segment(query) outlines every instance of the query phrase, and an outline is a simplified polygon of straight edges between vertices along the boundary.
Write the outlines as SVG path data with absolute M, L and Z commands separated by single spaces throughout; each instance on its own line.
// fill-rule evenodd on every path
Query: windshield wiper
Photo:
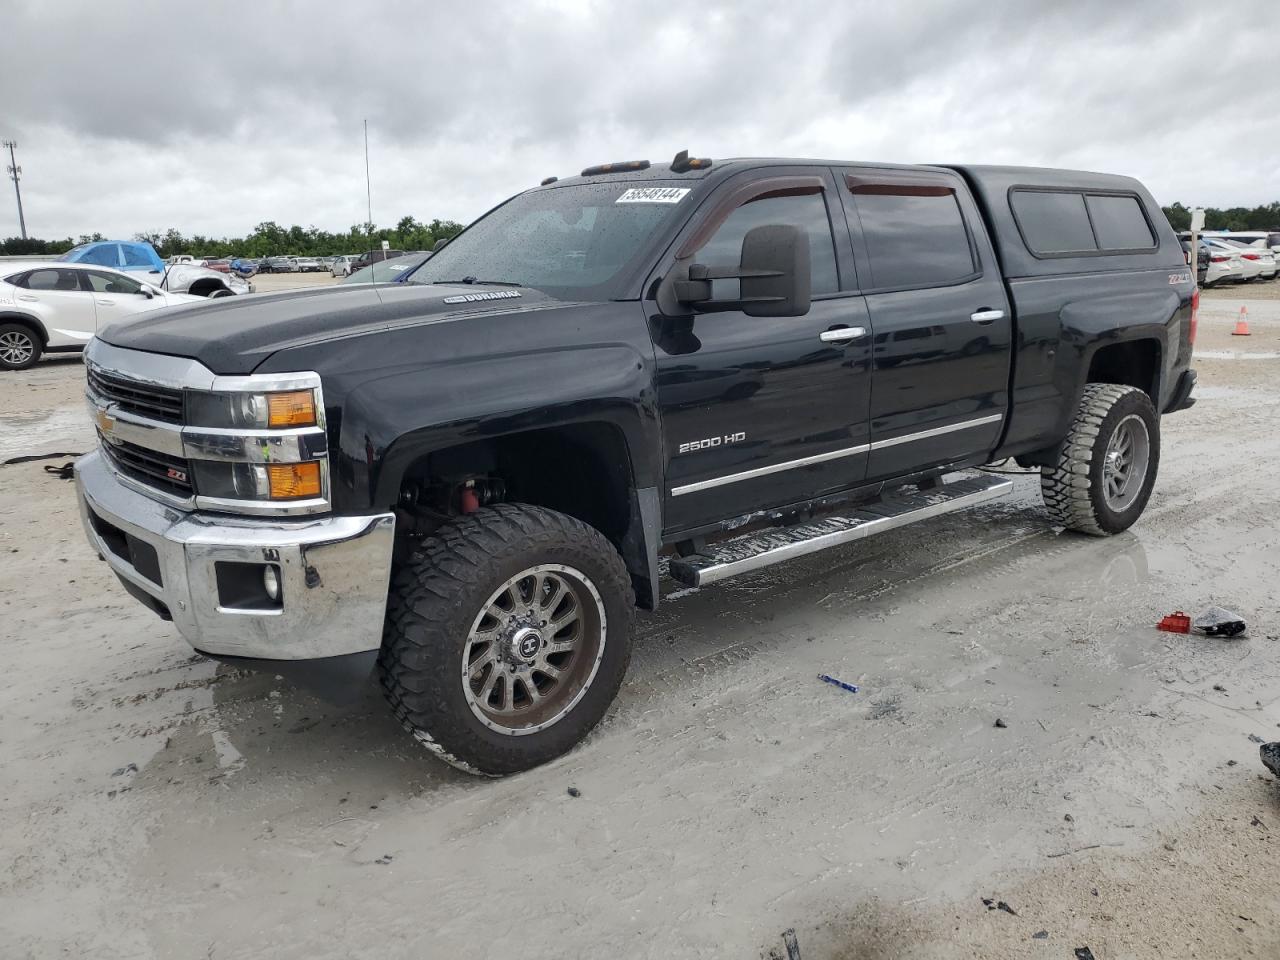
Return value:
M 432 285 L 454 285 L 458 284 L 475 285 L 492 285 L 516 287 L 526 286 L 521 283 L 509 281 L 480 279 L 473 276 L 468 276 L 463 278 L 455 280 L 442 280 L 432 281 Z

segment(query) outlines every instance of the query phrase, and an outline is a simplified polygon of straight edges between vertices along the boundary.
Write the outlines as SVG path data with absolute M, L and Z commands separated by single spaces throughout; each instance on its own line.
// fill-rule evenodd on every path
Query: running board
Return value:
M 780 530 L 771 530 L 710 544 L 703 553 L 670 559 L 669 570 L 671 577 L 686 586 L 696 587 L 794 558 L 844 544 L 948 513 L 977 505 L 1009 494 L 1013 488 L 1012 481 L 989 475 L 971 476 L 930 489 L 897 496 L 862 507 L 851 513 L 827 516 Z

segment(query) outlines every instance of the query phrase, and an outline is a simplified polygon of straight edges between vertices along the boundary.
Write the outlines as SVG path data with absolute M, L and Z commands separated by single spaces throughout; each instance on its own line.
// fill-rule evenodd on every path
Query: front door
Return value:
M 139 281 L 119 273 L 90 270 L 81 272 L 82 281 L 92 294 L 96 312 L 96 322 L 99 330 L 112 322 L 124 319 L 149 309 L 153 309 L 156 304 L 142 293 L 142 285 Z
M 665 524 L 668 534 L 810 498 L 856 485 L 865 476 L 871 340 L 865 304 L 859 294 L 842 292 L 841 269 L 849 267 L 848 242 L 838 201 L 830 195 L 834 182 L 824 172 L 806 192 L 764 193 L 731 210 L 694 257 L 706 266 L 737 266 L 746 231 L 765 224 L 797 225 L 809 235 L 812 303 L 807 315 L 796 317 L 751 317 L 740 311 L 694 313 L 690 318 L 661 318 L 654 303 L 647 304 L 653 323 L 657 363 L 657 384 L 665 458 Z M 716 280 L 712 291 L 715 299 L 737 299 L 737 280 Z M 706 232 L 707 224 L 696 216 L 681 243 L 696 231 Z M 845 249 L 838 258 L 832 227 L 833 218 Z
M 870 406 L 871 449 L 867 480 L 885 479 L 990 453 L 998 444 L 1008 406 L 1012 321 L 1002 277 L 980 216 L 961 177 L 948 171 L 912 171 L 845 168 L 838 171 L 856 254 L 868 270 L 863 285 L 875 339 Z

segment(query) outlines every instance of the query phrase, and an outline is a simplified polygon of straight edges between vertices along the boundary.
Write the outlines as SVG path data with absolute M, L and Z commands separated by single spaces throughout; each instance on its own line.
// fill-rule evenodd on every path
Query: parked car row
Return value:
M 408 254 L 402 254 L 373 262 L 366 262 L 344 278 L 341 282 L 345 284 L 352 283 L 370 283 L 401 282 L 415 269 L 432 256 L 431 252 L 420 251 Z M 365 258 L 355 258 L 357 264 Z M 393 250 L 386 253 L 398 253 Z
M 1274 280 L 1280 272 L 1280 231 L 1258 231 L 1238 232 L 1216 231 L 1200 233 L 1197 261 L 1197 278 L 1202 287 L 1212 287 L 1225 282 L 1245 282 L 1255 280 Z M 1184 254 L 1190 264 L 1189 231 L 1180 233 Z
M 261 259 L 258 265 L 259 272 L 268 273 L 288 273 L 321 272 L 329 269 L 329 262 L 331 258 L 326 257 L 288 256 L 274 256 Z
M 256 258 L 229 257 L 214 259 L 203 259 L 188 255 L 174 255 L 165 260 L 168 265 L 200 266 L 220 272 L 250 276 L 256 273 L 283 273 L 328 272 L 335 278 L 346 277 L 373 264 L 407 256 L 407 251 L 378 249 L 359 254 L 314 257 L 294 255 L 284 255 Z

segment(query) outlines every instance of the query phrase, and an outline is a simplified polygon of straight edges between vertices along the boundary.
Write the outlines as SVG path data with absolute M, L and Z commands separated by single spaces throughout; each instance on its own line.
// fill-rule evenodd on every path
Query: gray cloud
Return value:
M 1247 91 L 1246 80 L 1273 72 L 1280 13 L 1273 4 L 1252 4 L 1226 17 L 1193 2 L 1087 0 L 1073 4 L 919 0 L 909 4 L 713 2 L 679 5 L 530 2 L 398 4 L 390 7 L 312 2 L 271 4 L 67 3 L 11 6 L 0 39 L 1 134 L 19 140 L 29 228 L 46 237 L 98 230 L 115 236 L 166 226 L 213 234 L 240 234 L 265 219 L 341 228 L 365 218 L 361 119 L 369 118 L 376 221 L 391 222 L 405 213 L 469 220 L 499 199 L 552 173 L 565 175 L 593 162 L 639 156 L 661 161 L 685 145 L 704 155 L 795 155 L 902 161 L 995 161 L 1090 167 L 1142 176 L 1161 200 L 1250 205 L 1280 197 L 1280 127 L 1265 93 Z M 12 203 L 0 194 L 0 234 L 17 233 Z

